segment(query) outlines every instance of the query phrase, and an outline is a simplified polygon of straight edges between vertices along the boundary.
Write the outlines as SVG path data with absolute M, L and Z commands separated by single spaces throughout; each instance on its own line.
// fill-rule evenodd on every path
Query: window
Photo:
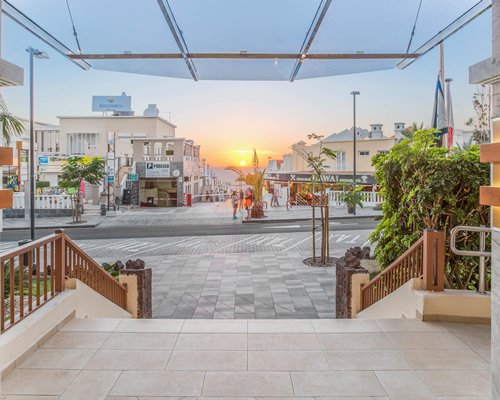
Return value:
M 359 151 L 359 155 L 362 156 L 369 156 L 369 151 Z
M 336 155 L 336 170 L 340 170 L 341 171 L 346 169 L 346 156 L 345 152 L 337 152 Z
M 68 154 L 88 154 L 95 150 L 97 146 L 98 142 L 98 133 L 69 133 L 68 136 Z
M 155 142 L 154 145 L 154 155 L 160 156 L 162 153 L 162 143 L 160 142 Z

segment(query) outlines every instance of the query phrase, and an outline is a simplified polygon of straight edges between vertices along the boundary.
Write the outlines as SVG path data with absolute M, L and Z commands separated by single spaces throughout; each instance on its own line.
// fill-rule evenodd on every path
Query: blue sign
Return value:
M 129 180 L 132 181 L 138 181 L 138 174 L 132 173 L 130 174 L 129 175 Z
M 124 93 L 120 96 L 92 96 L 92 111 L 123 111 L 127 112 L 131 111 L 131 96 L 126 96 Z
M 107 182 L 110 183 L 114 183 L 115 179 L 116 178 L 112 175 L 108 175 L 107 178 Z
M 48 156 L 39 156 L 38 159 L 38 164 L 41 165 L 48 165 L 49 161 L 49 160 Z

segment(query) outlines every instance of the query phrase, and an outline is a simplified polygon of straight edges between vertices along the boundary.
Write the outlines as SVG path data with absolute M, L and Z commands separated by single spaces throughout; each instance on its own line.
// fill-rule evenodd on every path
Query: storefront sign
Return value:
M 44 165 L 48 165 L 49 163 L 49 157 L 47 156 L 39 156 L 38 158 L 38 162 L 40 166 Z
M 297 182 L 302 182 L 306 183 L 311 181 L 312 173 L 265 173 L 265 180 L 272 181 Z M 323 174 L 322 177 L 324 183 L 346 183 L 353 182 L 353 175 L 331 174 Z M 361 184 L 373 185 L 377 183 L 374 177 L 369 175 L 356 175 L 356 183 Z
M 153 177 L 170 177 L 170 163 L 168 162 L 163 162 L 159 161 L 157 162 L 146 162 L 145 175 L 146 178 Z
M 138 175 L 134 173 L 130 173 L 128 177 L 130 181 L 138 181 Z
M 92 111 L 125 111 L 123 112 L 131 111 L 131 96 L 120 95 L 122 96 L 92 96 Z

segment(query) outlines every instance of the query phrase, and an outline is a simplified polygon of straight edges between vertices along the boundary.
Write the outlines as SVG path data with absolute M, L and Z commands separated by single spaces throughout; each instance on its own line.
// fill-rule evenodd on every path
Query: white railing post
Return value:
M 364 192 L 360 192 L 363 204 L 366 206 L 374 206 L 383 202 L 383 199 L 379 192 L 372 191 L 368 192 L 362 191 Z M 342 195 L 343 191 L 328 191 L 329 206 L 341 206 L 345 204 L 340 199 Z

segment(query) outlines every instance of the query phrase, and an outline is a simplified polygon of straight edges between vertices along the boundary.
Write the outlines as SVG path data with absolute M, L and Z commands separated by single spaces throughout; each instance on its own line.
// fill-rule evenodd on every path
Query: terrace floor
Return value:
M 73 319 L 44 343 L 0 383 L 1 400 L 62 399 L 158 400 L 187 398 L 238 399 L 243 400 L 268 398 L 342 400 L 392 399 L 486 400 L 490 398 L 490 326 L 443 323 L 426 323 L 415 320 L 155 320 Z

